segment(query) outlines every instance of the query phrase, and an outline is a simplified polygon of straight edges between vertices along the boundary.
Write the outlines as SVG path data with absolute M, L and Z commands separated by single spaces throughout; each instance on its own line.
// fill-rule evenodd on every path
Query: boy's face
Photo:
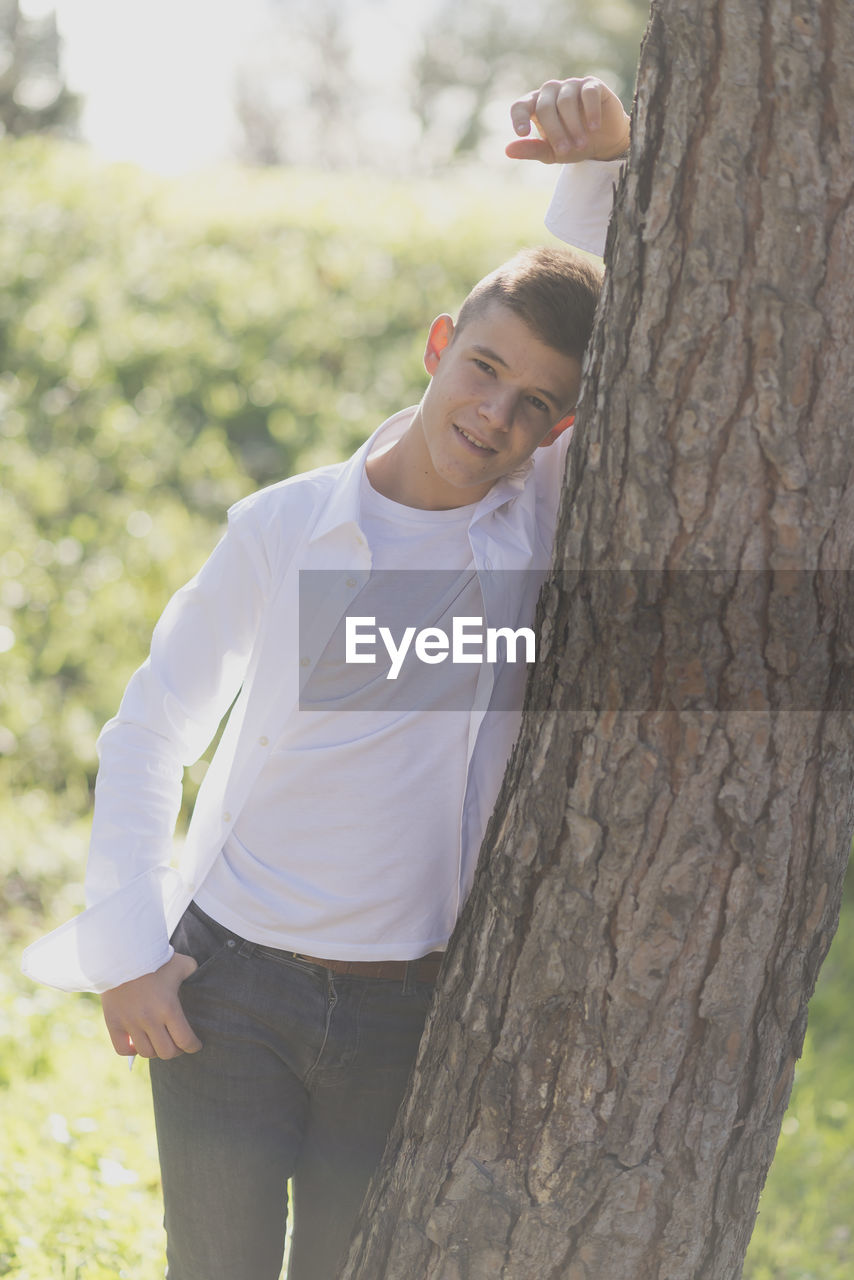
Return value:
M 479 501 L 498 479 L 515 469 L 541 446 L 550 444 L 567 425 L 580 389 L 581 362 L 548 346 L 510 309 L 494 302 L 456 331 L 450 316 L 441 316 L 432 324 L 425 354 L 425 366 L 432 379 L 419 407 L 420 423 L 437 498 L 449 507 Z

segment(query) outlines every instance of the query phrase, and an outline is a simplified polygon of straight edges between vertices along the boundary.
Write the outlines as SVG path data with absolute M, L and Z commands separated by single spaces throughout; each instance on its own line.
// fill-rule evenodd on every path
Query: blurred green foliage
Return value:
M 346 456 L 384 417 L 419 398 L 425 379 L 420 358 L 427 325 L 437 312 L 455 310 L 473 282 L 524 243 L 543 239 L 541 199 L 525 190 L 471 188 L 233 170 L 169 183 L 127 167 L 99 165 L 82 147 L 29 139 L 0 143 L 0 463 L 0 750 L 13 793 L 41 788 L 74 815 L 87 809 L 98 727 L 115 711 L 128 676 L 145 655 L 152 625 L 172 591 L 193 574 L 216 540 L 227 505 L 253 489 L 299 470 Z
M 345 455 L 383 416 L 417 399 L 422 389 L 421 348 L 432 315 L 455 310 L 471 283 L 519 245 L 542 239 L 540 198 L 528 191 L 238 171 L 170 182 L 95 161 L 81 148 L 31 139 L 0 143 L 0 349 L 0 746 L 8 787 L 0 801 L 3 962 L 0 966 L 0 1273 L 25 1280 L 135 1280 L 163 1273 L 159 1185 L 144 1065 L 131 1074 L 110 1049 L 97 1000 L 36 988 L 17 971 L 22 945 L 79 909 L 96 730 L 114 712 L 128 675 L 144 656 L 152 625 L 171 591 L 192 573 L 214 543 L 229 502 L 287 473 Z M 854 970 L 854 897 L 851 893 L 811 1010 L 808 1041 L 746 1266 L 747 1280 L 843 1280 L 854 1268 L 854 1089 L 854 1028 L 848 1014 L 848 977 Z

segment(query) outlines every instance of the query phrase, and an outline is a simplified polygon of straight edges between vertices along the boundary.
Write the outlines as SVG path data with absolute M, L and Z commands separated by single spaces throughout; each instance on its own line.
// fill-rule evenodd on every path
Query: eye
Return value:
M 549 406 L 536 396 L 529 396 L 528 399 L 530 404 L 536 409 L 541 412 L 550 413 Z
M 474 357 L 473 362 L 477 368 L 486 373 L 493 374 L 494 370 L 492 366 L 480 358 Z

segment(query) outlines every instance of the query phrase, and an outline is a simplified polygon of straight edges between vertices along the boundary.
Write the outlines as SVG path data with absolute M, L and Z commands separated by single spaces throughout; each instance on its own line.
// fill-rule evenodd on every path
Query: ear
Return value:
M 432 323 L 428 335 L 427 343 L 424 355 L 424 365 L 427 372 L 432 377 L 438 367 L 441 355 L 452 339 L 455 327 L 450 315 L 444 314 L 437 317 Z
M 563 418 L 554 426 L 540 443 L 539 447 L 544 447 L 550 445 L 565 431 L 572 428 L 575 418 L 574 412 Z

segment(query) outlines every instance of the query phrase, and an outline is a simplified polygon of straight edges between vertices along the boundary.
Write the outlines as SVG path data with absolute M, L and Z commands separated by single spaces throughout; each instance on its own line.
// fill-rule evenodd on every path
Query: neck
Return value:
M 423 434 L 419 407 L 407 429 L 391 448 L 367 461 L 366 472 L 372 487 L 385 497 L 402 505 L 424 510 L 449 510 L 473 504 L 481 500 L 492 487 L 492 483 L 462 489 L 448 483 L 436 473 Z

